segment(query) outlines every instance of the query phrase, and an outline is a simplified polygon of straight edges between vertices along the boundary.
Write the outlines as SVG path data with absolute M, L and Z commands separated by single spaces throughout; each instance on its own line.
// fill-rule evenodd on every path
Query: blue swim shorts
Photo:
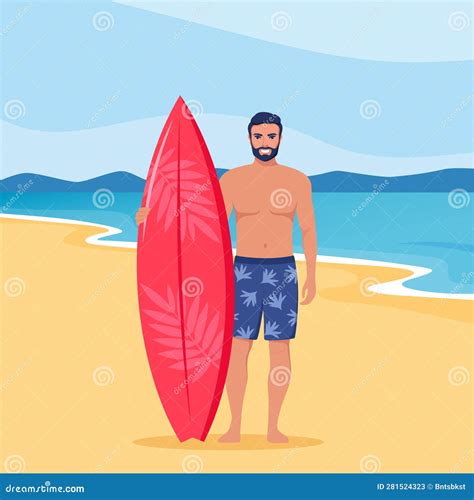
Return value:
M 263 313 L 264 319 L 264 340 L 286 340 L 294 338 L 296 333 L 298 306 L 298 286 L 295 260 L 293 256 L 276 258 L 259 258 L 236 256 L 234 262 L 235 288 L 235 304 L 234 337 L 239 338 L 253 340 L 257 339 Z

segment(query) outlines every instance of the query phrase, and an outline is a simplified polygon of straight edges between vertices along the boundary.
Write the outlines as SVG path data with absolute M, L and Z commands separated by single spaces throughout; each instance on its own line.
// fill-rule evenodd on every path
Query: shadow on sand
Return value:
M 142 438 L 132 442 L 137 445 L 157 448 L 178 449 L 207 450 L 259 450 L 282 449 L 307 447 L 321 445 L 323 441 L 315 438 L 296 436 L 289 436 L 289 443 L 269 443 L 265 435 L 249 434 L 243 434 L 239 443 L 219 443 L 218 439 L 221 435 L 209 435 L 204 443 L 195 439 L 184 442 L 180 442 L 175 436 L 161 436 Z

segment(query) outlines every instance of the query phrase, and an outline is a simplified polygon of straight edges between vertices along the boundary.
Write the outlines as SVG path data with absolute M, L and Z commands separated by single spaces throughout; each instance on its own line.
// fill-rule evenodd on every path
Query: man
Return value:
M 229 430 L 220 438 L 220 442 L 238 442 L 240 438 L 242 407 L 247 380 L 247 361 L 253 342 L 258 336 L 262 315 L 264 319 L 264 338 L 269 341 L 270 361 L 270 371 L 268 380 L 269 408 L 267 437 L 270 442 L 281 443 L 287 442 L 288 438 L 278 430 L 278 420 L 281 407 L 289 385 L 291 371 L 289 341 L 295 337 L 298 311 L 298 283 L 292 243 L 292 232 L 294 219 L 297 214 L 303 238 L 303 245 L 306 262 L 306 280 L 302 288 L 303 296 L 302 304 L 309 304 L 316 295 L 315 269 L 317 245 L 311 183 L 303 173 L 289 167 L 277 164 L 276 158 L 281 141 L 283 128 L 279 117 L 274 114 L 262 112 L 254 115 L 248 126 L 249 139 L 254 157 L 253 163 L 229 170 L 222 177 L 220 182 L 228 217 L 234 209 L 237 228 L 237 248 L 234 263 L 235 285 L 235 308 L 234 335 L 230 362 L 226 385 L 232 417 Z M 149 210 L 142 207 L 137 213 L 136 221 L 141 224 Z

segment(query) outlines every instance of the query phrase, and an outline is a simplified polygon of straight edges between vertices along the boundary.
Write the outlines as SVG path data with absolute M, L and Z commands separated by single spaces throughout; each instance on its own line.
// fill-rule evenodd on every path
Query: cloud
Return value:
M 155 145 L 166 117 L 156 117 L 79 131 L 61 132 L 49 132 L 26 129 L 6 122 L 1 123 L 3 136 L 2 167 L 2 178 L 23 172 L 32 172 L 70 180 L 82 180 L 114 171 L 125 170 L 145 178 Z M 391 176 L 417 173 L 447 168 L 472 167 L 472 154 L 465 154 L 423 157 L 388 157 L 360 154 L 327 144 L 297 130 L 286 127 L 278 159 L 280 163 L 291 166 L 309 174 L 340 170 L 370 174 Z M 216 167 L 230 168 L 250 162 L 252 158 L 247 136 L 247 119 L 240 117 L 210 114 L 204 114 L 197 119 L 208 145 Z
M 55 132 L 106 126 L 168 114 L 178 95 L 197 104 L 206 113 L 248 117 L 259 111 L 271 111 L 281 115 L 285 125 L 325 142 L 351 151 L 378 156 L 430 156 L 472 152 L 472 61 L 433 63 L 410 63 L 378 62 L 316 53 L 216 29 L 116 3 L 74 2 L 37 2 L 28 10 L 19 10 L 13 1 L 5 5 L 5 20 L 18 20 L 2 38 L 4 71 L 1 108 L 3 120 L 25 128 Z M 284 36 L 293 29 L 304 34 L 306 40 L 323 40 L 325 31 L 300 24 L 299 3 L 283 4 L 278 8 L 295 8 L 290 20 L 283 13 L 273 17 L 275 36 Z M 250 25 L 264 4 L 271 19 L 275 4 L 256 2 L 251 4 L 239 3 L 241 11 L 237 20 L 247 15 Z M 339 19 L 327 20 L 332 31 L 349 22 L 345 6 Z M 164 9 L 177 5 L 184 17 L 188 4 L 184 2 L 154 2 Z M 464 38 L 463 24 L 455 18 L 449 35 Z M 327 41 L 335 51 L 342 43 L 352 48 L 353 42 L 342 39 Z M 370 38 L 373 47 L 386 46 L 385 37 Z M 420 26 L 420 39 L 410 50 L 425 43 L 424 28 Z M 262 18 L 259 27 L 261 35 L 269 26 Z M 309 19 L 313 3 L 306 2 Z M 221 9 L 215 1 L 208 8 Z M 232 14 L 234 4 L 225 4 Z M 445 17 L 438 17 L 446 29 Z
M 247 1 L 233 2 L 153 2 L 129 0 L 115 2 L 185 20 L 183 29 L 191 23 L 196 23 L 226 31 L 288 46 L 326 54 L 355 58 L 384 61 L 425 62 L 471 60 L 472 6 L 466 2 L 319 2 L 251 2 Z

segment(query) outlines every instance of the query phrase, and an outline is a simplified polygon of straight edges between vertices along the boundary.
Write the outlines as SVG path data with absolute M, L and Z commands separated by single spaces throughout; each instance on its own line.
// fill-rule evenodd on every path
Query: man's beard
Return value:
M 279 146 L 279 145 L 275 148 L 266 147 L 264 148 L 254 148 L 252 145 L 252 151 L 254 156 L 258 159 L 265 162 L 270 160 L 274 158 L 278 154 Z M 270 150 L 270 154 L 260 154 L 260 149 L 266 149 Z

